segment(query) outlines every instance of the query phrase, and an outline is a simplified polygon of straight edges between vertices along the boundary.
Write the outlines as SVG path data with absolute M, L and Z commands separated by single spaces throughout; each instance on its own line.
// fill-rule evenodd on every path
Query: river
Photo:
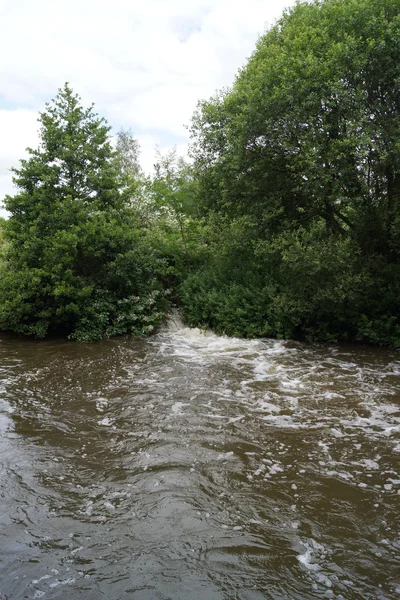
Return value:
M 383 600 L 400 599 L 400 353 L 370 348 L 314 345 L 283 341 L 229 339 L 176 324 L 147 340 L 113 339 L 89 345 L 56 340 L 28 341 L 3 335 L 0 342 L 0 598 L 10 600 L 32 599 L 56 600 L 279 600 L 290 599 Z

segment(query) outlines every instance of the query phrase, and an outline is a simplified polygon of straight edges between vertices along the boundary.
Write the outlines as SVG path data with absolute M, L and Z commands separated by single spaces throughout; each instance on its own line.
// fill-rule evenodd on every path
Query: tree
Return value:
M 131 130 L 124 130 L 123 128 L 117 132 L 117 142 L 116 146 L 117 154 L 117 164 L 122 175 L 128 180 L 132 178 L 137 179 L 141 174 L 141 169 L 139 160 L 140 150 L 140 146 L 138 140 L 133 137 Z
M 18 189 L 17 195 L 6 197 L 5 206 L 11 214 L 6 227 L 9 244 L 6 269 L 0 281 L 0 328 L 42 338 L 50 332 L 61 332 L 80 339 L 94 339 L 121 333 L 141 334 L 151 330 L 162 317 L 162 298 L 154 277 L 157 260 L 143 236 L 135 227 L 134 214 L 124 202 L 115 154 L 110 143 L 108 124 L 93 111 L 93 105 L 85 110 L 77 97 L 66 83 L 39 118 L 41 142 L 38 149 L 28 149 L 30 158 L 21 161 L 20 169 L 14 169 L 14 182 Z
M 178 156 L 175 148 L 163 154 L 157 149 L 153 175 L 143 179 L 142 196 L 137 199 L 138 211 L 142 218 L 143 227 L 148 231 L 149 240 L 153 248 L 157 250 L 164 261 L 164 268 L 161 275 L 165 288 L 174 292 L 173 299 L 178 303 L 177 289 L 184 276 L 194 265 L 203 260 L 204 250 L 201 241 L 202 221 L 193 217 L 196 210 L 196 193 L 197 183 L 193 176 L 191 167 L 183 158 Z
M 3 267 L 4 263 L 3 255 L 7 246 L 5 238 L 5 224 L 6 222 L 4 218 L 0 217 L 0 271 Z
M 155 167 L 155 174 L 150 187 L 150 192 L 156 207 L 163 210 L 169 211 L 170 219 L 176 222 L 178 226 L 182 243 L 187 257 L 188 253 L 188 246 L 187 233 L 188 217 L 194 212 L 196 187 L 191 171 L 190 166 L 186 163 L 182 157 L 178 157 L 176 148 L 174 148 L 163 156 L 158 149 L 157 151 Z
M 324 340 L 358 340 L 400 345 L 400 7 L 398 0 L 315 0 L 295 4 L 258 42 L 254 53 L 237 76 L 231 89 L 223 90 L 207 101 L 201 102 L 193 119 L 191 152 L 198 181 L 198 195 L 203 214 L 217 225 L 212 253 L 213 266 L 190 276 L 182 288 L 186 313 L 192 324 L 209 323 L 223 331 L 254 335 L 249 321 L 260 321 L 256 333 Z M 253 299 L 262 298 L 258 305 L 248 301 L 244 319 L 241 303 L 251 285 Z M 243 241 L 239 260 L 233 232 Z
M 299 3 L 290 10 L 261 38 L 247 65 L 240 71 L 232 88 L 201 104 L 193 121 L 193 152 L 199 176 L 204 204 L 234 214 L 252 213 L 257 217 L 263 230 L 271 233 L 321 218 L 325 221 L 327 230 L 335 234 L 344 234 L 353 228 L 374 230 L 374 245 L 380 250 L 393 251 L 398 239 L 393 227 L 400 209 L 400 45 L 400 10 L 398 0 L 316 0 Z M 364 241 L 370 248 L 371 241 L 366 234 Z

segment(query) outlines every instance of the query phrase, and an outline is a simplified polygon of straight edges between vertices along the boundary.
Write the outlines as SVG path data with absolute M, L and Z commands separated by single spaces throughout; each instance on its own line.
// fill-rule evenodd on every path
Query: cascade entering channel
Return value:
M 339 600 L 383 600 L 400 599 L 400 354 L 372 348 L 312 345 L 284 341 L 231 339 L 187 328 L 176 319 L 168 329 L 147 340 L 113 339 L 93 344 L 23 340 L 2 335 L 0 343 L 0 598 L 10 600 L 32 599 L 57 600 L 262 600 L 333 598 Z

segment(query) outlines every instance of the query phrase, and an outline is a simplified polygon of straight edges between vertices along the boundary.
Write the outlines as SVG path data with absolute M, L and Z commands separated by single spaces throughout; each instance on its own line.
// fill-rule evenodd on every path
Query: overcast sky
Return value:
M 254 49 L 258 36 L 280 16 L 284 8 L 293 4 L 294 0 L 208 0 L 0 0 L 0 203 L 5 194 L 13 191 L 9 168 L 17 165 L 27 146 L 37 147 L 37 114 L 67 80 L 82 99 L 84 104 L 95 103 L 97 112 L 106 117 L 115 132 L 121 127 L 130 128 L 142 145 L 141 163 L 145 170 L 151 171 L 154 155 L 154 148 L 157 144 L 162 151 L 176 144 L 181 154 L 185 154 L 188 138 L 186 128 L 198 100 L 208 98 L 218 89 L 231 84 L 235 75 Z

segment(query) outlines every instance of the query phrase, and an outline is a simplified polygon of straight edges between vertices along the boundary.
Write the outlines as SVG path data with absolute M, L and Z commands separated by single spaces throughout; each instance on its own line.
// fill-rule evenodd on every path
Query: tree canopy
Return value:
M 281 20 L 260 39 L 255 52 L 236 78 L 233 88 L 201 104 L 193 123 L 193 152 L 204 189 L 203 200 L 209 206 L 236 213 L 254 213 L 268 229 L 275 232 L 279 222 L 283 227 L 321 217 L 333 233 L 356 227 L 357 213 L 373 211 L 379 219 L 383 238 L 392 238 L 392 224 L 399 207 L 400 182 L 399 165 L 400 131 L 399 111 L 400 83 L 399 78 L 400 32 L 399 3 L 395 0 L 327 0 L 300 4 L 285 13 Z
M 222 241 L 217 235 L 217 248 L 225 243 L 224 261 L 236 252 L 232 232 L 240 236 L 243 260 L 248 260 L 248 266 L 231 285 L 248 289 L 254 278 L 258 281 L 252 297 L 263 297 L 260 306 L 251 305 L 244 320 L 259 320 L 258 333 L 308 337 L 320 339 L 400 340 L 399 311 L 400 205 L 400 8 L 397 0 L 317 0 L 298 3 L 259 39 L 255 52 L 237 76 L 233 86 L 200 103 L 192 123 L 192 152 L 199 184 L 199 202 L 205 215 L 218 215 L 227 225 Z M 232 277 L 232 267 L 227 267 L 215 285 L 211 285 L 212 276 L 204 275 L 202 283 L 194 277 L 185 289 L 189 314 L 195 323 L 202 319 L 219 323 L 221 329 L 241 333 L 245 331 L 235 316 L 237 300 L 233 299 L 228 323 L 214 316 L 229 295 L 226 290 L 218 292 Z M 213 254 L 214 273 L 219 259 Z M 201 302 L 201 311 L 191 308 Z M 213 309 L 207 312 L 211 296 Z M 188 301 L 197 293 L 197 302 Z
M 8 240 L 7 267 L 0 281 L 0 324 L 2 328 L 41 337 L 51 332 L 62 332 L 81 339 L 92 339 L 119 333 L 143 333 L 152 329 L 162 315 L 156 308 L 162 295 L 155 281 L 154 271 L 158 260 L 136 227 L 134 215 L 124 201 L 121 178 L 117 168 L 117 155 L 111 145 L 108 125 L 94 111 L 92 106 L 85 109 L 67 84 L 39 117 L 41 142 L 38 149 L 28 149 L 30 157 L 21 161 L 21 167 L 14 169 L 14 182 L 18 189 L 17 195 L 6 197 L 5 206 L 11 214 L 6 226 Z

